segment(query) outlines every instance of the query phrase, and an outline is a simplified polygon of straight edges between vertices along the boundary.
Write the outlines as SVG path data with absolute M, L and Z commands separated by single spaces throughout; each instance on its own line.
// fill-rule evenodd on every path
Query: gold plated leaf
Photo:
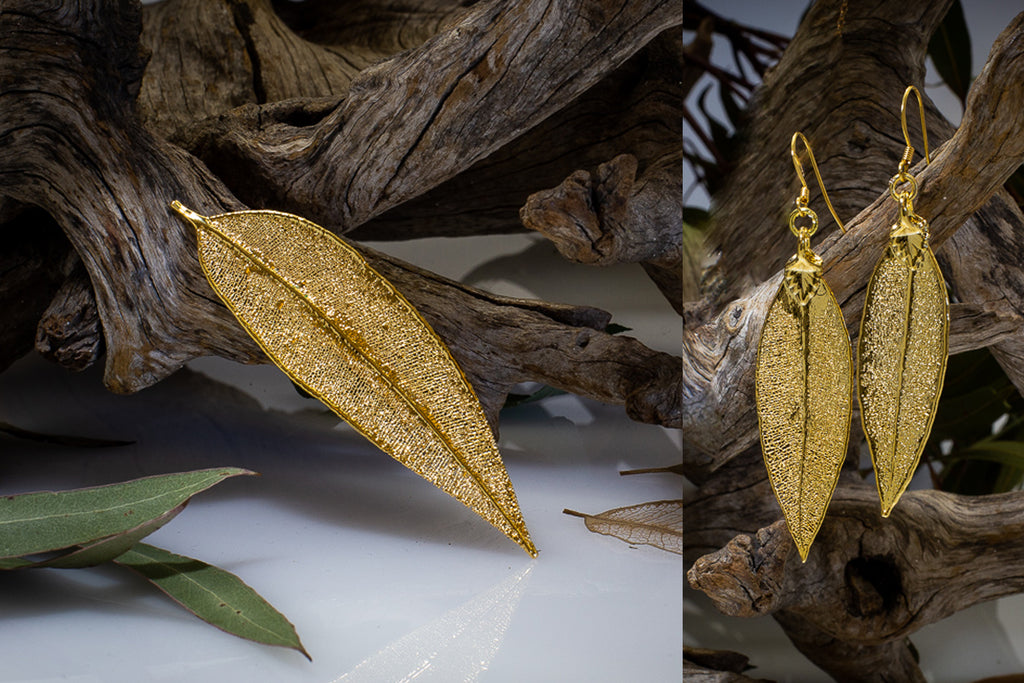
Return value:
M 931 430 L 944 378 L 948 346 L 948 300 L 941 272 L 927 242 L 927 236 L 914 227 L 896 225 L 885 253 L 876 266 L 867 290 L 858 348 L 858 393 L 864 430 L 871 452 L 883 516 L 888 516 L 911 481 Z
M 292 380 L 319 399 L 381 449 L 470 508 L 535 556 L 536 551 L 522 518 L 517 499 L 478 399 L 445 345 L 410 303 L 351 247 L 321 227 L 295 215 L 271 211 L 244 211 L 204 217 L 175 202 L 172 207 L 192 222 L 197 230 L 200 262 L 214 290 L 263 350 Z
M 761 335 L 756 366 L 755 385 L 762 450 L 770 481 L 802 560 L 806 560 L 811 545 L 823 521 L 846 454 L 852 408 L 852 362 L 849 339 L 840 309 L 831 291 L 821 276 L 820 259 L 811 252 L 793 257 L 787 265 L 784 280 L 769 309 Z
M 683 529 L 682 500 L 665 500 L 645 503 L 613 509 L 594 515 L 590 515 L 567 509 L 562 511 L 566 514 L 583 518 L 588 531 L 613 536 L 633 545 L 650 545 L 677 554 L 682 554 L 682 539 Z

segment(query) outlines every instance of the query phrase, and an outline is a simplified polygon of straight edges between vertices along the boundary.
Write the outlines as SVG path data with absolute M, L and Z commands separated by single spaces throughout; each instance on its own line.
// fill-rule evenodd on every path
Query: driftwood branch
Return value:
M 629 114 L 624 107 L 604 132 L 588 130 L 583 147 L 598 161 L 624 152 L 651 159 L 667 146 L 667 134 L 622 136 L 622 150 L 613 141 L 614 131 L 660 120 L 679 98 L 663 55 L 674 38 L 657 36 L 681 21 L 677 5 L 666 2 L 507 3 L 491 1 L 464 8 L 455 3 L 421 2 L 412 22 L 388 3 L 350 3 L 359 22 L 378 22 L 377 38 L 327 22 L 320 29 L 335 32 L 330 42 L 313 43 L 290 26 L 317 25 L 316 12 L 340 16 L 331 2 L 291 8 L 282 19 L 265 0 L 173 0 L 143 9 L 129 3 L 70 1 L 46 12 L 36 3 L 11 0 L 0 14 L 1 73 L 0 145 L 0 220 L 5 234 L 22 229 L 17 207 L 32 204 L 59 226 L 78 256 L 66 257 L 68 243 L 56 240 L 59 258 L 45 251 L 24 257 L 48 270 L 46 284 L 10 282 L 0 301 L 17 301 L 18 292 L 34 291 L 40 298 L 18 318 L 0 356 L 11 360 L 31 344 L 67 367 L 81 368 L 105 354 L 105 383 L 115 391 L 132 392 L 158 381 L 195 356 L 212 355 L 259 363 L 264 356 L 217 300 L 198 268 L 193 232 L 167 209 L 175 198 L 209 214 L 253 207 L 290 209 L 336 230 L 352 230 L 378 214 L 433 191 L 529 140 L 528 132 L 566 114 L 597 111 L 596 95 L 635 80 L 630 101 L 651 103 L 647 113 Z M 466 370 L 493 422 L 509 388 L 518 381 L 536 380 L 625 407 L 636 418 L 674 426 L 680 422 L 678 360 L 627 337 L 603 333 L 609 315 L 596 309 L 498 297 L 449 281 L 365 249 L 367 259 L 421 309 Z M 571 158 L 552 165 L 545 149 L 535 159 L 555 183 L 573 170 Z M 506 207 L 505 225 L 517 222 L 517 204 Z M 523 146 L 516 162 L 525 170 L 533 162 Z M 667 83 L 666 106 L 655 95 Z M 534 183 L 519 199 L 547 185 Z
M 566 258 L 576 262 L 597 265 L 609 265 L 619 263 L 642 263 L 653 280 L 677 310 L 682 314 L 682 206 L 672 196 L 672 189 L 681 186 L 681 155 L 671 153 L 649 168 L 641 177 L 637 178 L 637 160 L 630 155 L 622 155 L 599 166 L 595 174 L 578 170 L 556 188 L 531 195 L 519 213 L 524 225 L 541 233 L 551 240 Z
M 872 583 L 863 579 L 865 572 L 883 587 L 893 574 L 914 575 L 917 557 L 905 555 L 908 533 L 927 538 L 930 532 L 929 520 L 917 517 L 904 520 L 897 533 L 880 515 L 876 492 L 853 474 L 843 474 L 835 500 L 848 495 L 858 502 L 858 512 L 877 531 L 880 542 L 865 549 L 852 521 L 847 529 L 850 535 L 832 536 L 835 502 L 806 563 L 802 565 L 773 495 L 758 449 L 754 448 L 727 463 L 702 485 L 699 494 L 686 502 L 687 543 L 683 553 L 693 565 L 687 574 L 691 585 L 706 592 L 722 612 L 735 616 L 771 616 L 779 622 L 798 649 L 837 680 L 923 681 L 915 661 L 901 634 L 888 638 L 876 621 L 891 617 L 890 626 L 899 620 L 894 601 L 886 602 L 870 595 Z M 879 558 L 899 558 L 896 570 L 878 578 L 870 573 Z M 826 565 L 836 572 L 823 584 L 817 568 L 827 573 Z M 917 587 L 901 577 L 900 584 L 908 593 Z M 935 569 L 942 572 L 942 556 L 934 557 Z M 934 491 L 906 495 L 927 497 Z M 814 613 L 804 618 L 803 605 Z M 836 629 L 850 629 L 840 638 Z M 930 622 L 919 621 L 912 631 Z M 861 603 L 875 605 L 866 612 Z M 790 599 L 801 594 L 798 605 Z M 964 601 L 980 598 L 974 593 Z
M 968 497 L 933 491 L 907 492 L 889 520 L 880 517 L 877 494 L 871 485 L 846 486 L 835 495 L 830 512 L 807 563 L 801 564 L 782 519 L 758 531 L 755 536 L 739 535 L 720 550 L 698 559 L 689 572 L 689 582 L 707 593 L 724 612 L 737 616 L 776 614 L 787 623 L 798 624 L 807 640 L 829 636 L 839 649 L 877 648 L 879 653 L 903 646 L 903 640 L 915 631 L 976 603 L 1024 591 L 1024 579 L 1016 569 L 1024 559 L 1024 492 Z M 864 680 L 856 674 L 874 670 L 867 663 L 850 661 L 843 680 Z M 827 670 L 836 675 L 835 664 Z
M 190 144 L 204 159 L 219 158 L 215 170 L 226 177 L 228 166 L 241 169 L 274 204 L 286 209 L 303 208 L 310 218 L 341 234 L 453 177 L 566 106 L 661 32 L 682 22 L 677 4 L 652 0 L 624 5 L 613 2 L 552 3 L 541 0 L 529 0 L 520 3 L 484 2 L 474 5 L 458 24 L 416 48 L 366 70 L 351 85 L 345 98 L 319 121 L 299 126 L 282 123 L 261 129 L 259 109 L 249 109 L 207 123 Z
M 428 39 L 453 25 L 466 13 L 469 3 L 458 0 L 351 0 L 341 3 L 331 0 L 305 0 L 307 7 L 302 7 L 289 0 L 273 0 L 274 11 L 298 36 L 317 44 L 330 46 L 332 50 L 367 54 L 375 61 L 421 45 Z

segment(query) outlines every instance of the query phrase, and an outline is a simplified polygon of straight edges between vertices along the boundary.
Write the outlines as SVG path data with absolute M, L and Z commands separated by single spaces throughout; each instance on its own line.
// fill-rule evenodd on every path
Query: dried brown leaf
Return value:
M 593 532 L 613 536 L 633 545 L 650 545 L 677 554 L 682 554 L 682 499 L 657 501 L 612 509 L 593 516 L 567 509 L 562 511 L 566 514 L 582 517 L 588 529 Z

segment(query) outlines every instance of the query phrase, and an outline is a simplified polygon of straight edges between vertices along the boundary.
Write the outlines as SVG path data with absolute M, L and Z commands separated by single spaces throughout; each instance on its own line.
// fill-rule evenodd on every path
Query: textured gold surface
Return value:
M 821 277 L 820 260 L 810 260 L 805 255 L 794 257 L 787 266 L 785 277 L 766 317 L 758 350 L 755 385 L 762 450 L 769 478 L 801 557 L 804 561 L 823 521 L 846 454 L 852 408 L 852 362 L 849 339 L 840 309 L 831 291 Z M 808 263 L 814 265 L 817 272 L 809 272 Z
M 928 438 L 936 412 L 946 367 L 948 340 L 948 300 L 941 272 L 923 234 L 905 228 L 893 234 L 886 252 L 875 267 L 867 292 L 858 347 L 858 393 L 864 430 L 871 452 L 883 516 L 888 516 L 909 484 Z
M 352 248 L 322 228 L 294 215 L 268 211 L 245 211 L 204 218 L 175 205 L 197 228 L 201 264 L 214 290 L 267 354 L 290 378 L 318 398 L 381 449 L 470 508 L 532 554 L 536 555 L 509 479 L 479 401 L 444 344 L 411 305 Z

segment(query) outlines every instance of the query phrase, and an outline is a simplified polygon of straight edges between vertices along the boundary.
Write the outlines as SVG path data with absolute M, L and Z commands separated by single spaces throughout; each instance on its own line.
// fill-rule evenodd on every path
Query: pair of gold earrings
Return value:
M 798 131 L 791 140 L 791 156 L 802 187 L 788 225 L 798 239 L 797 253 L 786 263 L 783 281 L 770 306 L 759 342 L 755 382 L 762 450 L 771 483 L 803 562 L 823 521 L 847 451 L 852 407 L 853 365 L 849 337 L 839 304 L 822 276 L 822 261 L 809 245 L 818 225 L 817 215 L 808 205 L 809 191 L 796 150 L 797 139 L 803 142 L 826 204 L 842 231 L 846 230 L 830 203 L 808 140 Z M 906 125 L 906 103 L 911 91 L 918 97 L 926 162 L 930 163 L 921 94 L 913 85 L 905 90 L 901 106 L 902 129 L 907 147 L 888 188 L 900 211 L 891 229 L 888 246 L 875 267 L 868 286 L 858 342 L 857 385 L 863 428 L 870 448 L 883 517 L 888 516 L 911 481 L 932 426 L 944 378 L 948 346 L 948 300 L 941 272 L 928 244 L 928 224 L 913 208 L 918 186 L 909 169 L 914 152 Z

